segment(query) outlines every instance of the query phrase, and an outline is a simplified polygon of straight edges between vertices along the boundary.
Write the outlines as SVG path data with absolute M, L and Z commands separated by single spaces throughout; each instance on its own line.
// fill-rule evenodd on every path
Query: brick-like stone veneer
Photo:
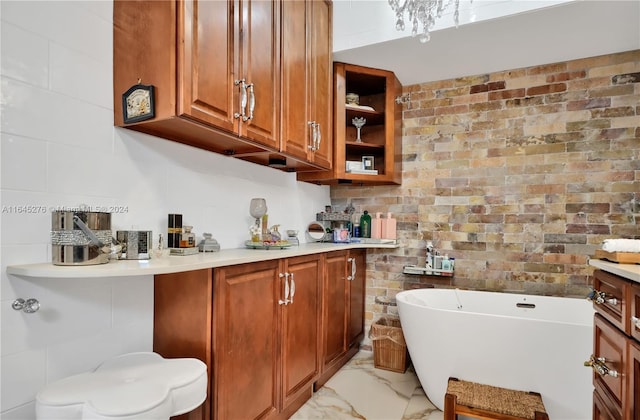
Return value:
M 414 85 L 404 87 L 404 93 L 411 92 L 411 103 L 403 111 L 403 180 L 401 186 L 336 186 L 331 188 L 332 204 L 342 209 L 350 202 L 360 211 L 391 213 L 396 217 L 400 249 L 368 251 L 366 313 L 367 325 L 385 313 L 393 313 L 395 308 L 377 304 L 376 299 L 392 297 L 400 290 L 433 284 L 479 289 L 565 296 L 586 296 L 593 270 L 586 262 L 606 238 L 640 238 L 640 50 L 629 52 Z M 426 240 L 432 240 L 439 252 L 456 258 L 454 278 L 407 275 L 402 273 L 404 264 L 425 264 Z

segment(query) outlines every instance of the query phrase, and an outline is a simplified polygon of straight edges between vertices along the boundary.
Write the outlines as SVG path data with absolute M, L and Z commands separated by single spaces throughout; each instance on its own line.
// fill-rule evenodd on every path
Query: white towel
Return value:
M 602 249 L 609 252 L 623 252 L 640 253 L 640 240 L 634 239 L 605 239 L 603 242 Z

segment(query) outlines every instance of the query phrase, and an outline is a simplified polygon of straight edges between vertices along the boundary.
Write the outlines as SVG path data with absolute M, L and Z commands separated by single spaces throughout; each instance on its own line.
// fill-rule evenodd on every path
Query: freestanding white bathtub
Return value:
M 450 376 L 465 380 L 525 391 L 535 391 L 541 394 L 551 420 L 587 420 L 592 418 L 592 370 L 582 365 L 592 353 L 593 341 L 593 305 L 585 299 L 578 299 L 503 293 L 431 288 L 399 292 L 396 297 L 401 324 L 409 352 L 418 377 L 427 397 L 443 411 L 447 380 Z

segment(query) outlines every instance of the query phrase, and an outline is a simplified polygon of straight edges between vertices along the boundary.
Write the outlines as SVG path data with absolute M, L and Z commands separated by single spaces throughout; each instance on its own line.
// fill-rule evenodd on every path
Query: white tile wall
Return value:
M 113 128 L 112 83 L 112 1 L 0 1 L 1 37 L 0 86 L 1 126 L 1 214 L 0 351 L 1 399 L 0 416 L 5 420 L 34 419 L 34 396 L 48 382 L 91 369 L 109 357 L 128 352 L 152 350 L 153 286 L 152 276 L 106 279 L 38 279 L 7 276 L 6 265 L 50 261 L 50 207 L 86 205 L 118 205 L 126 210 L 112 214 L 112 230 L 135 228 L 164 233 L 167 213 L 180 212 L 199 236 L 208 231 L 226 248 L 241 247 L 252 219 L 247 212 L 250 198 L 260 196 L 267 199 L 271 224 L 302 230 L 329 201 L 329 188 L 296 182 L 295 175 L 255 165 L 131 131 Z M 35 315 L 14 311 L 10 305 L 16 297 L 39 299 L 43 307 Z M 33 206 L 30 213 L 16 211 L 26 205 Z

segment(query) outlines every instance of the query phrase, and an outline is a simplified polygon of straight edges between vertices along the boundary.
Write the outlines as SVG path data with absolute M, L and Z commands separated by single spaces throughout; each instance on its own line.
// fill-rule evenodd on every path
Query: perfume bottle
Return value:
M 162 234 L 159 234 L 158 243 L 157 247 L 155 249 L 154 247 L 153 256 L 155 258 L 162 258 L 164 255 L 164 240 Z
M 192 226 L 188 226 L 184 225 L 184 231 L 181 235 L 180 242 L 180 247 L 183 248 L 187 248 L 194 247 L 196 246 L 195 235 L 195 234 L 191 232 L 193 227 Z
M 167 246 L 170 248 L 176 248 L 180 247 L 180 239 L 182 231 L 182 214 L 168 214 L 168 222 L 167 239 L 168 241 Z

